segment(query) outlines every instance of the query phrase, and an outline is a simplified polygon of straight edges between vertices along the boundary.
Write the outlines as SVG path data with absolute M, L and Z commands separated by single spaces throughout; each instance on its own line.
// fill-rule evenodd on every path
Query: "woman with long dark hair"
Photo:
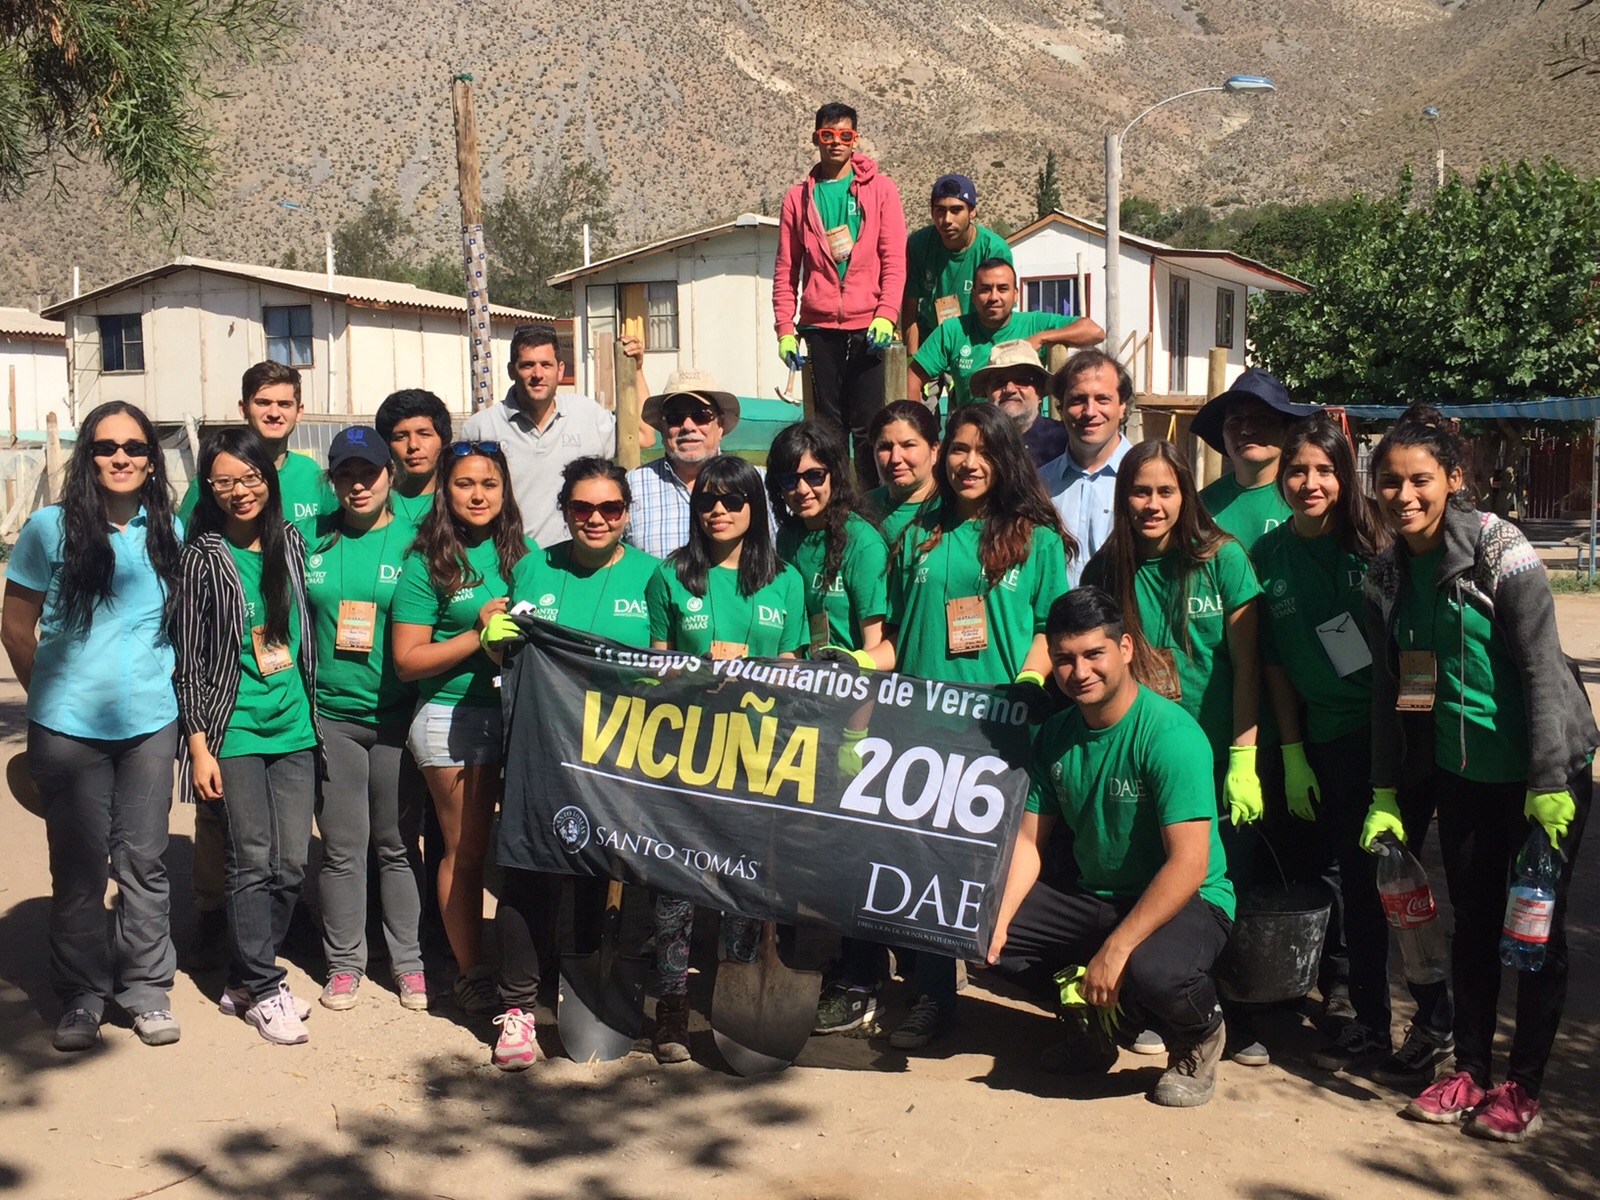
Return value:
M 692 516 L 688 542 L 659 566 L 646 590 L 651 646 L 717 659 L 751 657 L 794 658 L 805 643 L 805 589 L 797 571 L 781 562 L 772 545 L 766 495 L 759 471 L 742 459 L 725 454 L 708 462 L 697 476 L 691 496 Z M 655 910 L 656 951 L 660 988 L 653 1045 L 658 1062 L 687 1062 L 687 971 L 692 928 L 692 905 L 686 900 L 659 894 Z M 753 959 L 759 923 L 730 915 L 723 922 L 723 940 L 730 956 L 745 962 Z
M 1466 1123 L 1466 1132 L 1493 1140 L 1519 1142 L 1541 1126 L 1540 1090 L 1564 1006 L 1569 963 L 1565 923 L 1573 868 L 1592 799 L 1591 759 L 1600 738 L 1587 699 L 1561 649 L 1549 582 L 1534 550 L 1515 527 L 1489 513 L 1473 511 L 1462 497 L 1464 450 L 1461 440 L 1434 409 L 1414 404 L 1378 445 L 1370 467 L 1380 510 L 1396 538 L 1373 562 L 1365 581 L 1366 625 L 1372 648 L 1372 802 L 1360 835 L 1366 849 L 1382 833 L 1420 841 L 1434 811 L 1455 924 L 1451 947 L 1455 1046 L 1435 1046 L 1440 1069 L 1453 1054 L 1456 1071 L 1425 1087 L 1407 1107 L 1407 1116 L 1434 1123 Z M 1518 972 L 1514 1028 L 1505 1082 L 1493 1086 L 1492 1051 L 1502 970 L 1499 952 L 1508 874 L 1533 825 L 1561 852 L 1542 968 Z M 1415 781 L 1419 797 L 1410 805 L 1396 797 L 1402 773 Z
M 434 502 L 404 562 L 389 616 L 395 667 L 400 680 L 420 682 L 421 700 L 410 727 L 409 746 L 427 782 L 445 843 L 437 880 L 439 908 L 459 973 L 452 990 L 458 1006 L 471 1015 L 499 1012 L 495 983 L 482 954 L 483 875 L 500 778 L 502 751 L 501 705 L 494 683 L 498 670 L 479 643 L 490 617 L 505 610 L 513 568 L 532 548 L 511 490 L 505 456 L 496 442 L 455 442 L 440 455 Z
M 199 802 L 217 804 L 225 843 L 225 898 L 231 953 L 222 1011 L 241 1014 L 269 1041 L 279 1044 L 303 1043 L 308 1006 L 293 997 L 277 959 L 305 873 L 321 744 L 315 703 L 316 656 L 305 592 L 305 539 L 283 516 L 277 473 L 265 442 L 249 427 L 227 427 L 207 434 L 196 467 L 203 486 L 186 535 L 178 607 L 177 695 L 187 739 L 179 776 Z
M 65 472 L 61 501 L 29 516 L 9 557 L 0 636 L 27 699 L 29 769 L 44 805 L 52 884 L 50 930 L 52 986 L 65 1009 L 53 1039 L 59 1051 L 84 1050 L 96 1044 L 107 1004 L 116 1003 L 129 1015 L 138 1038 L 151 1046 L 175 1043 L 180 1035 L 168 1002 L 176 962 L 170 935 L 169 884 L 164 863 L 179 715 L 170 679 L 175 665 L 170 616 L 179 573 L 180 546 L 162 450 L 146 414 L 131 404 L 111 401 L 86 415 Z M 118 885 L 115 934 L 108 938 L 104 901 L 108 876 Z
M 939 451 L 936 496 L 924 504 L 900 536 L 896 560 L 890 564 L 888 624 L 899 670 L 931 680 L 995 686 L 1023 680 L 1041 686 L 1051 666 L 1043 632 L 1051 603 L 1067 589 L 1067 565 L 1077 546 L 1062 528 L 1014 422 L 995 405 L 963 405 L 952 413 Z M 919 1000 L 889 1040 L 898 1049 L 920 1049 L 940 1034 L 954 1018 L 957 974 L 954 959 L 919 949 L 913 973 Z
M 868 436 L 873 446 L 882 485 L 865 493 L 863 509 L 877 524 L 892 547 L 923 504 L 938 493 L 936 474 L 940 439 L 938 414 L 923 403 L 898 399 L 880 408 L 868 426 Z

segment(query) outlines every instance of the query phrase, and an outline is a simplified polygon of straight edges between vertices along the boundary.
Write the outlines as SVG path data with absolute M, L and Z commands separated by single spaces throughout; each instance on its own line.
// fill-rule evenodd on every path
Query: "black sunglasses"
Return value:
M 780 491 L 795 491 L 802 480 L 813 489 L 821 487 L 829 478 L 830 472 L 826 467 L 816 467 L 801 471 L 782 472 L 775 477 Z
M 695 513 L 706 516 L 720 504 L 728 514 L 743 511 L 748 502 L 744 495 L 737 493 L 697 493 L 691 497 L 691 506 Z
M 111 458 L 120 450 L 131 458 L 150 458 L 154 449 L 151 444 L 143 440 L 131 439 L 120 443 L 109 439 L 98 439 L 90 442 L 89 449 L 92 456 L 98 458 Z
M 450 446 L 451 453 L 457 457 L 464 457 L 480 453 L 491 455 L 501 453 L 501 444 L 497 441 L 457 441 Z
M 596 511 L 610 524 L 621 520 L 627 511 L 625 503 L 619 499 L 596 503 L 578 500 L 568 500 L 567 511 L 571 518 L 580 522 L 586 522 Z

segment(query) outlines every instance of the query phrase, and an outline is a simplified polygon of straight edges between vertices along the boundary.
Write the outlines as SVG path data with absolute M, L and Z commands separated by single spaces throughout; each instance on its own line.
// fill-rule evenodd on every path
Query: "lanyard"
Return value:
M 557 623 L 559 624 L 567 585 L 577 574 L 577 564 L 572 560 L 570 543 L 565 553 L 567 567 L 560 571 L 561 583 L 556 602 Z M 589 625 L 583 632 L 593 632 L 593 622 L 604 610 L 604 602 L 606 598 L 610 575 L 621 559 L 620 555 L 616 560 L 605 567 L 600 584 L 600 592 L 594 604 L 594 611 Z
M 380 542 L 379 567 L 373 578 L 372 594 L 367 602 L 376 604 L 377 596 L 381 581 L 381 570 L 386 558 L 388 536 L 395 522 L 392 514 L 390 520 L 383 526 L 383 536 Z M 345 535 L 340 538 L 340 593 L 347 591 L 348 576 L 346 570 L 345 548 L 349 538 L 348 532 L 342 531 Z M 367 534 L 372 533 L 369 528 Z
M 723 640 L 714 636 L 719 632 L 714 594 L 715 590 L 712 581 L 714 577 L 711 572 L 728 569 L 712 565 L 708 570 L 705 599 L 709 608 L 710 632 L 713 636 L 712 640 Z M 749 608 L 746 631 L 742 644 L 748 649 L 756 618 L 756 600 L 753 596 L 748 598 Z M 732 572 L 737 591 L 737 567 Z

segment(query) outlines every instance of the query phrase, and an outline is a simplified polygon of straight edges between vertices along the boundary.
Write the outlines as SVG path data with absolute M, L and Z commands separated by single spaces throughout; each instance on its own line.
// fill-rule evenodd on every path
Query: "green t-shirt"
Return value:
M 332 545 L 325 545 L 342 520 L 338 510 L 300 524 L 307 545 L 306 588 L 318 658 L 316 695 L 320 714 L 337 720 L 373 725 L 409 718 L 418 690 L 396 676 L 388 633 L 389 610 L 404 558 L 415 531 L 395 518 L 362 534 L 342 531 Z M 371 650 L 363 652 L 336 649 L 340 601 L 375 604 Z
M 397 490 L 391 490 L 390 495 L 391 505 L 396 519 L 405 523 L 414 533 L 432 509 L 434 498 L 434 492 L 424 493 L 414 497 L 408 497 Z
M 262 592 L 262 556 L 260 551 L 243 550 L 224 540 L 242 583 L 245 599 L 245 615 L 241 634 L 241 675 L 237 695 L 222 741 L 221 757 L 287 754 L 316 746 L 309 693 L 298 664 L 301 634 L 298 606 L 291 600 L 289 608 L 288 652 L 293 661 L 291 666 L 263 676 L 255 655 L 251 629 L 266 622 L 266 607 Z
M 887 485 L 882 485 L 867 492 L 863 498 L 864 511 L 877 523 L 887 545 L 891 548 L 904 530 L 914 519 L 925 501 L 909 501 L 896 504 Z
M 1456 589 L 1442 590 L 1436 586 L 1437 571 L 1445 549 L 1441 546 L 1408 562 L 1407 585 L 1400 590 L 1394 615 L 1396 645 L 1401 650 L 1432 650 L 1437 655 L 1434 708 L 1435 762 L 1439 767 L 1469 780 L 1497 783 L 1525 780 L 1529 772 L 1528 727 L 1524 693 L 1518 668 L 1508 652 L 1503 635 L 1491 619 L 1471 603 L 1464 603 Z
M 1295 534 L 1290 521 L 1262 535 L 1251 554 L 1263 595 L 1259 604 L 1261 661 L 1281 666 L 1306 705 L 1306 735 L 1311 742 L 1329 743 L 1371 723 L 1371 670 L 1366 666 L 1343 677 L 1338 675 L 1316 627 L 1347 616 L 1349 629 L 1365 641 L 1363 585 L 1368 563 L 1362 556 L 1343 549 L 1333 533 L 1307 540 Z
M 1220 527 L 1239 541 L 1247 552 L 1252 551 L 1259 537 L 1290 520 L 1293 512 L 1280 493 L 1275 482 L 1246 489 L 1229 472 L 1200 491 L 1199 496 L 1202 505 Z
M 977 314 L 970 312 L 960 318 L 944 322 L 923 343 L 912 360 L 930 380 L 948 371 L 954 380 L 947 401 L 948 409 L 975 402 L 969 386 L 970 375 L 987 365 L 994 343 L 1026 338 L 1036 333 L 1063 328 L 1078 318 L 1047 313 L 1014 311 L 998 330 L 988 330 L 982 325 Z
M 980 263 L 996 258 L 1012 264 L 1013 258 L 1009 244 L 997 233 L 983 225 L 974 225 L 975 238 L 965 250 L 953 253 L 945 247 L 935 227 L 930 224 L 915 231 L 907 239 L 907 281 L 901 313 L 903 322 L 915 320 L 922 338 L 927 338 L 937 326 L 935 299 L 951 295 L 959 301 L 961 314 L 970 312 L 974 272 Z
M 391 622 L 432 626 L 432 642 L 439 642 L 475 628 L 480 609 L 489 600 L 507 595 L 509 590 L 502 573 L 493 539 L 486 539 L 467 550 L 468 578 L 479 577 L 479 582 L 465 586 L 447 597 L 439 595 L 430 578 L 426 561 L 420 554 L 410 554 L 402 561 L 401 576 L 394 593 L 390 616 Z M 498 707 L 501 701 L 493 684 L 499 668 L 478 648 L 464 661 L 448 671 L 419 681 L 420 694 L 424 701 L 452 706 Z
M 1207 737 L 1216 761 L 1225 758 L 1233 739 L 1233 666 L 1226 640 L 1225 616 L 1258 597 L 1260 588 L 1248 557 L 1237 541 L 1224 541 L 1215 555 L 1189 575 L 1187 594 L 1179 605 L 1176 551 L 1141 562 L 1135 576 L 1135 594 L 1144 635 L 1151 646 L 1173 650 L 1182 695 L 1177 703 L 1197 721 Z M 1102 584 L 1104 570 L 1093 560 L 1085 570 L 1082 583 Z M 1186 607 L 1187 619 L 1183 627 L 1187 642 L 1180 636 L 1178 616 Z
M 852 241 L 859 236 L 861 216 L 859 203 L 850 189 L 854 181 L 853 170 L 847 170 L 839 179 L 815 182 L 813 186 L 813 199 L 824 230 L 844 225 L 848 228 Z M 835 263 L 841 281 L 845 276 L 849 259 Z
M 821 585 L 826 551 L 827 530 L 780 529 L 777 538 L 777 555 L 797 570 L 803 582 L 808 641 L 815 641 L 810 634 L 812 616 L 825 613 L 828 625 L 827 644 L 853 649 L 862 649 L 861 621 L 885 615 L 888 547 L 879 531 L 863 518 L 851 512 L 846 518 L 844 551 L 839 572 L 826 592 Z
M 1106 899 L 1141 896 L 1167 859 L 1161 833 L 1163 826 L 1203 819 L 1211 825 L 1207 873 L 1198 890 L 1200 897 L 1234 917 L 1235 896 L 1217 826 L 1215 784 L 1204 733 L 1180 706 L 1140 686 L 1135 702 L 1117 723 L 1105 729 L 1089 729 L 1076 704 L 1047 720 L 1036 736 L 1027 811 L 1052 815 L 1058 810 L 1073 834 L 1073 851 L 1083 889 Z
M 323 473 L 309 456 L 291 450 L 277 470 L 284 516 L 288 523 L 297 524 L 326 512 L 333 512 L 338 506 L 337 500 Z M 191 479 L 179 506 L 178 515 L 187 527 L 199 498 L 202 481 L 197 477 Z
M 622 557 L 611 565 L 591 571 L 574 565 L 570 557 L 570 540 L 544 549 L 536 549 L 519 561 L 512 574 L 510 593 L 511 605 L 525 600 L 535 605 L 534 617 L 600 636 L 628 645 L 647 648 L 650 640 L 650 619 L 645 597 L 660 560 L 636 548 L 624 545 Z
M 1022 667 L 1035 635 L 1043 632 L 1050 605 L 1068 589 L 1064 546 L 1057 532 L 1041 525 L 1033 527 L 1030 554 L 1025 562 L 1006 571 L 997 585 L 991 586 L 981 566 L 978 549 L 983 519 L 976 517 L 944 532 L 938 544 L 924 555 L 917 548 L 927 537 L 920 523 L 907 528 L 889 578 L 887 624 L 894 627 L 898 669 L 909 674 L 951 683 L 1003 684 L 1012 682 Z M 987 648 L 953 655 L 948 648 L 947 601 L 981 595 L 987 626 Z
M 713 640 L 746 646 L 745 657 L 772 657 L 800 650 L 806 643 L 804 587 L 798 572 L 785 564 L 774 579 L 750 597 L 739 595 L 736 568 L 710 567 L 705 596 L 695 596 L 683 586 L 670 559 L 658 566 L 646 589 L 651 641 L 663 641 L 677 651 L 707 657 Z

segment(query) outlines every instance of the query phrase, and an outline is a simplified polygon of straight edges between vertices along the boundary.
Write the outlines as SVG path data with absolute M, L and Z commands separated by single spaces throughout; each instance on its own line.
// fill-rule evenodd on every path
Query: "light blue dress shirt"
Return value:
M 1040 478 L 1066 529 L 1078 543 L 1078 550 L 1068 567 L 1069 587 L 1077 587 L 1085 563 L 1108 539 L 1112 529 L 1116 474 L 1131 445 L 1128 439 L 1119 433 L 1117 446 L 1105 463 L 1093 472 L 1083 471 L 1072 458 L 1070 450 L 1038 469 Z

